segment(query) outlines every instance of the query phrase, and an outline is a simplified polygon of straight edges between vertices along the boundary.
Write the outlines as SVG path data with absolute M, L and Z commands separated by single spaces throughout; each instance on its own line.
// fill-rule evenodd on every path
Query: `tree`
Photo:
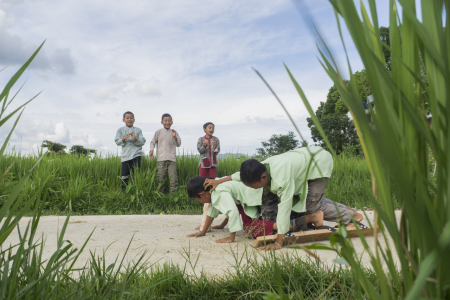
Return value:
M 78 145 L 73 145 L 70 149 L 70 154 L 76 155 L 80 155 L 87 156 L 91 154 L 89 153 L 93 153 L 96 154 L 96 150 L 92 149 L 85 148 L 84 146 Z
M 383 43 L 389 47 L 390 47 L 390 41 L 389 32 L 389 28 L 387 27 L 380 27 L 380 38 Z M 390 72 L 391 70 L 391 55 L 390 51 L 386 47 L 382 47 L 385 59 L 386 67 Z
M 331 145 L 337 154 L 341 154 L 346 146 L 355 146 L 355 149 L 360 149 L 360 144 L 355 127 L 352 120 L 348 116 L 348 109 L 344 104 L 338 91 L 334 84 L 330 89 L 327 97 L 326 102 L 322 102 L 316 112 L 316 115 Z M 370 95 L 370 87 L 367 79 L 365 70 L 353 73 L 353 77 L 356 83 L 357 91 L 361 99 L 361 102 L 367 102 L 367 96 Z M 311 135 L 314 142 L 318 142 L 322 147 L 327 148 L 327 147 L 319 131 L 311 118 L 307 118 L 308 126 L 311 131 Z M 350 92 L 353 88 L 349 81 L 344 81 L 347 87 Z
M 48 148 L 48 153 L 66 154 L 65 149 L 68 147 L 64 145 L 59 143 L 46 140 L 45 139 L 42 143 L 41 147 L 44 148 Z
M 281 154 L 299 147 L 300 142 L 296 138 L 295 134 L 291 130 L 285 135 L 280 134 L 278 135 L 274 134 L 267 142 L 262 142 L 262 148 L 257 148 L 257 155 L 263 158 L 270 156 Z M 302 146 L 304 143 L 302 141 Z

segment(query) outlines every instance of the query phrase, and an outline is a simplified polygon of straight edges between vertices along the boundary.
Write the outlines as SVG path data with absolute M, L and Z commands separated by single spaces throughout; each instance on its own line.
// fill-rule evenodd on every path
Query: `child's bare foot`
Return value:
M 357 210 L 353 208 L 346 206 L 346 208 L 350 210 L 354 213 L 357 213 Z
M 353 215 L 353 217 L 356 221 L 361 222 L 364 218 L 365 217 L 361 214 L 357 212 L 356 211 Z
M 306 216 L 306 223 L 314 223 L 314 224 L 316 227 L 323 226 L 324 212 L 322 211 L 317 211 L 317 212 L 310 214 Z

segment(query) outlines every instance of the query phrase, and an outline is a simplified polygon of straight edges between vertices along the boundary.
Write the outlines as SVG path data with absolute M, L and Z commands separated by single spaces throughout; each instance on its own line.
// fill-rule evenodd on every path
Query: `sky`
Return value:
M 215 123 L 215 134 L 220 140 L 222 153 L 230 152 L 251 154 L 274 134 L 284 134 L 295 130 L 284 111 L 254 70 L 261 73 L 283 102 L 299 128 L 304 139 L 313 144 L 306 119 L 309 115 L 287 74 L 284 64 L 287 65 L 303 89 L 314 111 L 324 101 L 332 83 L 318 61 L 317 37 L 311 30 L 309 15 L 340 65 L 345 63 L 345 57 L 337 29 L 334 11 L 328 1 L 252 0 L 241 1 L 231 0 L 148 1 L 136 0 L 119 1 L 107 0 L 0 0 L 0 69 L 7 67 L 0 74 L 0 85 L 4 86 L 9 79 L 45 40 L 45 45 L 12 91 L 26 83 L 10 107 L 9 112 L 37 94 L 42 93 L 27 106 L 18 125 L 11 138 L 8 149 L 34 154 L 45 139 L 69 146 L 80 145 L 97 150 L 104 155 L 121 153 L 114 140 L 117 129 L 125 125 L 122 120 L 124 111 L 133 111 L 136 120 L 135 126 L 141 129 L 146 140 L 144 151 L 148 153 L 154 132 L 161 128 L 161 114 L 170 112 L 174 122 L 172 128 L 178 131 L 182 141 L 180 152 L 195 153 L 198 138 L 204 135 L 202 125 L 207 122 Z M 353 70 L 362 70 L 363 66 L 344 28 L 344 37 Z M 377 2 L 380 12 L 380 25 L 387 26 L 387 0 L 381 0 Z M 14 122 L 10 119 L 0 130 L 0 143 L 5 140 Z

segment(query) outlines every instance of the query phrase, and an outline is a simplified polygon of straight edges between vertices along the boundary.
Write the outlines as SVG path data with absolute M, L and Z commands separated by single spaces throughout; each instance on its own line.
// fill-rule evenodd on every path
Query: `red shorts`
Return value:
M 242 206 L 241 205 L 237 205 L 239 211 L 242 219 L 243 223 L 244 230 L 254 238 L 266 235 L 272 235 L 273 229 L 275 222 L 269 221 L 257 220 L 253 220 L 247 215 L 245 213 Z
M 216 171 L 217 167 L 205 168 L 201 168 L 200 166 L 199 171 L 199 176 L 204 177 L 204 178 L 209 177 L 216 178 Z

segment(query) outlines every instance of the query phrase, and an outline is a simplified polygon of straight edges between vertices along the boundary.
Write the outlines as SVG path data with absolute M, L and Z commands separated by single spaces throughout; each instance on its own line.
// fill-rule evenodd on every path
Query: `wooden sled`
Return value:
M 318 230 L 313 230 L 297 232 L 290 233 L 294 236 L 285 236 L 284 238 L 283 245 L 287 245 L 299 243 L 315 242 L 320 241 L 327 240 L 328 238 L 333 232 L 326 229 L 322 229 Z M 269 235 L 265 236 L 257 237 L 254 242 L 253 247 L 260 247 L 265 245 L 276 241 L 277 235 Z M 349 237 L 357 237 L 358 235 L 356 228 L 352 226 L 353 227 L 347 228 L 347 232 Z M 369 227 L 366 229 L 360 228 L 363 235 L 373 235 L 373 227 Z

